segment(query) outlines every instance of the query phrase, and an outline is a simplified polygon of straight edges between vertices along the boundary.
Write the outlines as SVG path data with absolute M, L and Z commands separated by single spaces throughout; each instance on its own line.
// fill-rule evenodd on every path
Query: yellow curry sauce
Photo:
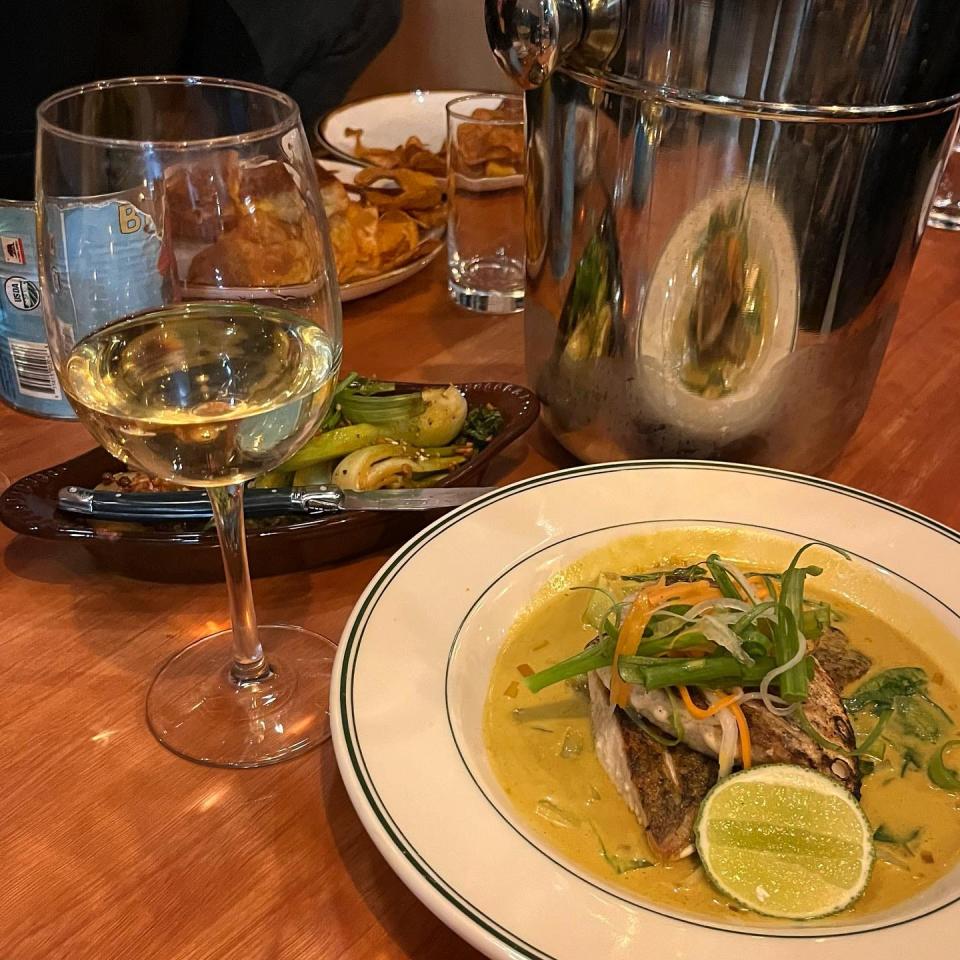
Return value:
M 600 881 L 675 912 L 696 914 L 724 922 L 776 923 L 731 904 L 707 883 L 696 857 L 627 870 L 636 860 L 653 861 L 641 827 L 620 797 L 594 754 L 587 697 L 561 683 L 533 695 L 521 682 L 524 672 L 540 670 L 582 649 L 593 633 L 580 622 L 588 594 L 567 587 L 592 582 L 600 571 L 635 572 L 688 564 L 714 551 L 749 568 L 783 569 L 795 547 L 772 539 L 725 529 L 718 531 L 668 531 L 653 538 L 634 538 L 595 552 L 551 580 L 509 630 L 493 671 L 485 705 L 484 737 L 492 769 L 520 819 L 543 844 Z M 868 888 L 858 904 L 826 922 L 842 922 L 898 904 L 947 873 L 960 856 L 960 797 L 933 787 L 922 770 L 900 775 L 899 757 L 888 750 L 887 759 L 864 781 L 861 804 L 871 825 L 901 836 L 923 828 L 909 850 L 877 845 L 899 865 L 877 860 Z M 944 672 L 956 677 L 957 653 L 944 625 L 908 596 L 889 597 L 889 584 L 861 566 L 847 563 L 845 569 L 819 552 L 805 561 L 825 566 L 824 575 L 808 583 L 807 595 L 830 600 L 851 643 L 873 659 L 872 673 L 895 666 L 920 666 L 929 674 L 929 694 L 957 721 L 960 717 L 960 699 Z M 937 662 L 906 637 L 913 629 L 922 631 L 924 649 L 937 652 Z M 868 731 L 875 718 L 866 717 L 863 724 Z

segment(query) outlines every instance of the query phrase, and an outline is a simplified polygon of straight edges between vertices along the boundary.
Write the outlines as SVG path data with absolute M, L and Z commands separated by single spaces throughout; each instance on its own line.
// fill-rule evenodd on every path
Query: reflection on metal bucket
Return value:
M 500 61 L 527 89 L 527 365 L 551 429 L 565 446 L 586 460 L 671 456 L 743 460 L 809 471 L 821 470 L 837 456 L 863 414 L 885 349 L 952 131 L 960 87 L 960 7 L 921 0 L 876 4 L 815 0 L 745 3 L 679 0 L 489 0 L 488 31 Z

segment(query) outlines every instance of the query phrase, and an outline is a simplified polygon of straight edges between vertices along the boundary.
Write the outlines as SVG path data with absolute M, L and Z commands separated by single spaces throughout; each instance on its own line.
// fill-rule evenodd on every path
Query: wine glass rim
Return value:
M 289 95 L 268 86 L 245 81 L 188 74 L 159 74 L 121 77 L 79 84 L 57 92 L 43 100 L 36 109 L 38 128 L 54 133 L 63 138 L 85 143 L 136 148 L 141 148 L 146 144 L 163 149 L 187 149 L 238 145 L 281 135 L 300 124 L 300 109 Z M 288 114 L 274 124 L 239 133 L 215 137 L 180 140 L 153 140 L 107 137 L 76 131 L 50 120 L 45 115 L 53 106 L 88 92 L 135 86 L 169 86 L 222 88 L 260 94 L 281 104 Z
M 471 120 L 477 123 L 494 126 L 509 125 L 515 126 L 524 122 L 522 118 L 502 118 L 477 120 L 469 115 L 466 111 L 466 104 L 471 101 L 497 99 L 504 101 L 518 102 L 522 105 L 524 101 L 522 94 L 495 92 L 478 92 L 457 97 L 447 102 L 446 107 L 448 116 L 461 120 Z

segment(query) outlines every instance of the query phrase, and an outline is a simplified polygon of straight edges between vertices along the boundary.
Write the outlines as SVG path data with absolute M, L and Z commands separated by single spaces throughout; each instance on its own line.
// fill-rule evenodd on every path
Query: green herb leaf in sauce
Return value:
M 581 821 L 576 817 L 556 804 L 548 798 L 543 798 L 537 804 L 535 810 L 536 814 L 542 818 L 555 825 L 568 828 L 578 827 Z
M 880 824 L 874 832 L 873 837 L 874 841 L 878 843 L 882 843 L 902 848 L 912 855 L 914 852 L 911 845 L 920 835 L 922 830 L 919 826 L 910 831 L 898 834 L 884 824 Z
M 912 697 L 917 694 L 926 695 L 928 680 L 925 670 L 918 667 L 900 667 L 882 671 L 860 685 L 852 695 L 843 701 L 848 712 L 857 713 L 869 707 L 876 716 L 885 708 L 892 708 L 897 697 Z
M 942 762 L 942 755 L 948 744 L 958 741 L 948 741 L 928 756 L 930 745 L 938 744 L 953 729 L 953 720 L 927 693 L 928 679 L 924 669 L 917 667 L 902 667 L 885 670 L 866 681 L 843 703 L 851 715 L 868 711 L 878 716 L 889 715 L 892 719 L 884 733 L 884 740 L 898 752 L 901 759 L 899 774 L 903 778 L 911 769 L 921 770 L 926 766 L 931 782 L 945 790 L 960 790 L 960 777 L 956 777 Z M 952 782 L 956 779 L 956 786 L 943 786 Z
M 590 825 L 598 841 L 602 858 L 618 876 L 638 869 L 642 869 L 654 866 L 652 862 L 642 857 L 631 855 L 623 856 L 609 851 L 596 825 L 591 820 Z

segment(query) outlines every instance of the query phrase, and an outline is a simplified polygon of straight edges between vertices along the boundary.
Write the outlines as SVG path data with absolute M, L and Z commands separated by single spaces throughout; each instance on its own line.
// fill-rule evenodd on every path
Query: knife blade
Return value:
M 349 510 L 400 511 L 417 511 L 453 508 L 491 491 L 494 487 L 446 487 L 380 490 L 359 492 L 341 490 L 335 486 L 316 485 L 296 488 L 247 488 L 244 493 L 245 515 L 250 516 L 268 516 L 284 514 L 317 514 Z M 203 489 L 173 492 L 135 493 L 96 490 L 76 486 L 66 486 L 58 492 L 58 506 L 62 511 L 109 520 L 123 520 L 144 523 L 209 519 L 212 515 L 209 499 Z

